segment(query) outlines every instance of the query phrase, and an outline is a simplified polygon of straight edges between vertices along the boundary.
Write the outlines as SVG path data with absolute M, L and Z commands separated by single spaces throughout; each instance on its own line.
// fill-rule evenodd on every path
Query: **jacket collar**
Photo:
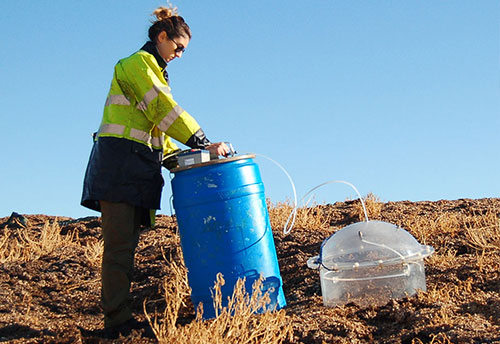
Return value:
M 151 41 L 147 41 L 143 46 L 141 50 L 145 51 L 153 55 L 155 58 L 158 64 L 161 68 L 163 72 L 165 78 L 167 82 L 169 81 L 168 76 L 167 69 L 166 71 L 167 63 L 163 58 L 162 58 L 157 49 L 155 44 Z

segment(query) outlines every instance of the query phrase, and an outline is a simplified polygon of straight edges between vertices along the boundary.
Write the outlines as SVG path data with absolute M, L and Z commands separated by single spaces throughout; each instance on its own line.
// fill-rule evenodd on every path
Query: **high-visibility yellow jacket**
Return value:
M 161 171 L 162 156 L 178 148 L 170 139 L 171 137 L 192 148 L 203 148 L 210 143 L 197 122 L 175 102 L 172 96 L 166 71 L 166 63 L 157 52 L 156 47 L 152 42 L 148 42 L 139 51 L 117 63 L 109 93 L 105 105 L 104 112 L 100 127 L 95 139 L 85 176 L 81 204 L 86 207 L 100 211 L 100 200 L 130 204 L 144 209 L 143 224 L 147 225 L 151 224 L 150 209 L 160 209 L 161 192 L 164 183 Z
M 203 148 L 208 142 L 195 119 L 190 115 L 173 99 L 171 91 L 164 74 L 166 63 L 157 53 L 156 48 L 152 42 L 148 42 L 142 49 L 129 57 L 119 61 L 115 68 L 114 75 L 105 105 L 104 113 L 97 137 L 115 137 L 129 139 L 146 145 L 154 149 L 163 149 L 164 154 L 168 154 L 177 148 L 170 137 L 193 148 Z

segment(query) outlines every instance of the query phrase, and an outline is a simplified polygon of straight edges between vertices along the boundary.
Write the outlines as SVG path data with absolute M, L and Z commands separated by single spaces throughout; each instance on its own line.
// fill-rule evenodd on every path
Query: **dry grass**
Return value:
M 407 216 L 402 225 L 411 232 L 416 238 L 420 242 L 424 244 L 431 241 L 438 242 L 441 253 L 445 252 L 450 251 L 450 244 L 455 244 L 457 239 L 465 232 L 465 239 L 464 244 L 480 254 L 500 252 L 500 221 L 495 212 L 490 211 L 485 214 L 478 215 L 474 215 L 460 213 L 452 214 L 442 214 L 438 215 L 433 218 L 429 218 L 415 215 Z
M 430 342 L 424 342 L 417 338 L 417 339 L 412 340 L 412 344 L 422 344 L 426 343 L 431 344 L 451 344 L 453 343 L 448 337 L 445 333 L 440 333 L 438 334 L 430 336 L 432 337 L 432 338 Z
M 30 228 L 18 228 L 12 229 L 6 228 L 0 238 L 0 263 L 11 262 L 23 262 L 35 260 L 43 256 L 52 254 L 56 249 L 71 246 L 75 244 L 75 236 L 73 232 L 67 235 L 62 235 L 57 221 L 53 221 L 52 223 L 46 222 L 40 231 L 31 231 Z
M 383 204 L 377 196 L 372 193 L 368 193 L 363 200 L 366 208 L 367 214 L 369 220 L 381 220 L 381 213 Z M 362 205 L 362 204 L 359 200 L 355 205 L 356 212 L 360 221 L 364 221 L 366 220 L 364 211 Z
M 85 250 L 84 255 L 87 260 L 90 264 L 91 266 L 98 267 L 100 266 L 104 247 L 104 244 L 102 240 L 101 240 L 93 242 L 87 243 L 84 247 Z
M 425 244 L 439 237 L 447 238 L 449 241 L 459 235 L 464 219 L 462 215 L 458 214 L 448 214 L 445 216 L 438 214 L 433 218 L 429 218 L 416 215 L 407 215 L 403 221 L 402 227 L 411 232 L 420 243 Z M 443 242 L 443 247 L 446 247 L 446 242 Z
M 182 265 L 178 265 L 174 260 L 170 260 L 170 276 L 165 279 L 164 286 L 166 307 L 162 315 L 155 314 L 151 316 L 146 310 L 146 301 L 144 305 L 144 311 L 159 342 L 164 343 L 184 343 L 188 344 L 205 343 L 226 343 L 230 344 L 238 342 L 242 344 L 259 343 L 281 343 L 287 339 L 291 339 L 293 331 L 289 320 L 284 310 L 255 314 L 260 309 L 266 306 L 270 301 L 269 296 L 261 292 L 262 278 L 253 284 L 253 291 L 251 295 L 245 291 L 244 280 L 239 279 L 229 300 L 227 306 L 223 306 L 221 287 L 225 283 L 221 274 L 218 275 L 214 287 L 214 308 L 216 312 L 216 318 L 209 320 L 202 320 L 203 309 L 199 307 L 195 321 L 183 326 L 177 324 L 178 316 L 181 306 L 185 305 L 185 301 L 190 294 L 186 276 L 186 268 Z
M 470 246 L 482 254 L 487 253 L 496 253 L 500 252 L 500 222 L 495 213 L 490 212 L 485 215 L 480 217 L 475 217 L 468 219 L 465 223 L 466 231 L 465 233 Z
M 72 231 L 64 235 L 61 233 L 61 229 L 56 218 L 53 222 L 46 221 L 41 229 L 29 226 L 25 228 L 4 228 L 3 232 L 0 237 L 0 263 L 24 262 L 33 261 L 44 256 L 56 255 L 57 250 L 72 247 L 78 249 L 83 248 L 83 254 L 92 266 L 100 266 L 103 249 L 103 245 L 102 241 L 93 241 L 83 246 L 79 243 L 77 232 Z
M 456 257 L 457 253 L 455 249 L 451 248 L 445 251 L 441 250 L 435 253 L 426 259 L 426 261 L 429 265 L 434 266 L 442 270 L 451 268 L 456 265 Z
M 476 256 L 475 267 L 481 272 L 487 272 L 499 267 L 500 264 L 497 256 L 500 252 L 500 221 L 495 211 L 490 210 L 483 214 L 467 214 L 463 213 L 445 214 L 438 214 L 432 218 L 424 217 L 416 215 L 406 216 L 403 226 L 422 244 L 432 244 L 436 250 L 435 254 L 428 258 L 427 261 L 430 265 L 443 269 L 451 268 L 456 265 L 457 253 L 457 249 L 464 249 L 464 247 Z
M 322 207 L 315 204 L 307 207 L 298 207 L 295 221 L 294 228 L 306 229 L 327 230 L 330 225 L 331 215 L 324 211 Z M 283 229 L 286 225 L 291 226 L 291 221 L 287 223 L 294 208 L 291 201 L 272 203 L 268 198 L 267 205 L 272 229 Z
M 333 218 L 333 213 L 326 211 L 325 204 L 317 204 L 313 202 L 309 202 L 304 206 L 298 207 L 294 227 L 300 229 L 313 229 L 323 231 L 331 230 L 330 224 Z M 272 229 L 282 229 L 286 225 L 290 226 L 291 220 L 291 214 L 294 208 L 292 202 L 288 200 L 283 202 L 272 203 L 268 198 L 267 205 Z M 377 220 L 381 219 L 383 204 L 378 197 L 370 193 L 363 199 L 369 220 Z M 354 206 L 354 210 L 359 221 L 365 221 L 366 219 L 362 203 L 358 201 Z

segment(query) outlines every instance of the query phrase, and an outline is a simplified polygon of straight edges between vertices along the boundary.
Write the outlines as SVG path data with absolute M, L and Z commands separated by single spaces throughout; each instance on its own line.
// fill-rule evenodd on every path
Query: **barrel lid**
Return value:
M 244 159 L 251 159 L 255 158 L 255 154 L 247 153 L 249 154 L 244 154 L 242 155 L 219 159 L 209 161 L 197 164 L 190 165 L 188 166 L 175 168 L 170 171 L 174 173 L 183 171 L 195 168 L 226 163 Z

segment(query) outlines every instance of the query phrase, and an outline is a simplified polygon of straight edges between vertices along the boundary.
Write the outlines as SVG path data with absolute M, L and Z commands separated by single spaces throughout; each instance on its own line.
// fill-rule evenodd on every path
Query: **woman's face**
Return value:
M 156 44 L 158 49 L 159 53 L 162 57 L 167 63 L 178 57 L 179 58 L 181 57 L 184 51 L 187 47 L 189 43 L 189 37 L 181 36 L 171 39 L 168 37 L 165 31 L 163 31 L 158 35 Z

